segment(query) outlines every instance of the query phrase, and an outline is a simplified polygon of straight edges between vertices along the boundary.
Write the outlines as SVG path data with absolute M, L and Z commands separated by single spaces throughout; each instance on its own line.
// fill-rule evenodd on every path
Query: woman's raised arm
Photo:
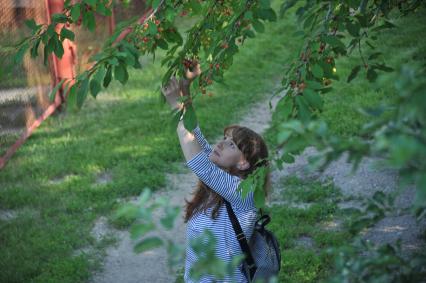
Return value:
M 194 133 L 189 132 L 184 126 L 183 121 L 184 120 L 180 120 L 177 127 L 177 131 L 182 150 L 184 154 L 186 161 L 190 160 L 201 151 L 203 148 L 205 152 L 210 152 L 211 148 L 207 141 L 204 138 L 200 132 L 194 131 Z M 179 85 L 182 95 L 189 98 L 185 104 L 189 104 L 192 103 L 190 93 L 190 86 L 192 82 L 195 78 L 201 74 L 201 70 L 199 62 L 194 62 L 195 64 L 192 71 L 186 67 L 185 72 L 186 78 L 180 80 Z M 186 111 L 186 108 L 183 109 Z

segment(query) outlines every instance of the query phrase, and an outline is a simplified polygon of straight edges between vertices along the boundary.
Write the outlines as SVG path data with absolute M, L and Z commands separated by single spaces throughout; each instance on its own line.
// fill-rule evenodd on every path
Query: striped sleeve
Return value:
M 243 199 L 242 192 L 238 192 L 238 187 L 242 180 L 240 177 L 232 175 L 222 169 L 215 164 L 208 158 L 208 153 L 201 151 L 186 163 L 189 168 L 198 176 L 198 178 L 210 188 L 215 191 L 229 202 L 243 210 L 255 208 L 254 203 L 253 192 L 248 193 L 247 197 Z
M 208 154 L 210 154 L 212 150 L 211 146 L 210 145 L 202 133 L 200 128 L 198 124 L 197 125 L 193 132 L 198 142 L 204 151 Z

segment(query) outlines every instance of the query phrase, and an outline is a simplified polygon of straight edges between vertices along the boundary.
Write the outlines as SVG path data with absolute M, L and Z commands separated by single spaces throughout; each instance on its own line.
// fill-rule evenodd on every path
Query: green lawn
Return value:
M 326 278 L 333 262 L 333 257 L 326 252 L 326 248 L 342 245 L 350 238 L 350 235 L 345 229 L 335 230 L 332 225 L 335 217 L 340 213 L 337 204 L 342 198 L 339 188 L 334 187 L 331 181 L 324 183 L 308 180 L 302 180 L 296 177 L 291 176 L 282 179 L 278 185 L 282 187 L 282 200 L 289 201 L 297 205 L 275 205 L 269 208 L 272 221 L 269 229 L 275 232 L 279 240 L 282 252 L 281 271 L 279 275 L 279 282 L 316 282 L 320 279 Z
M 0 220 L 0 282 L 79 282 L 88 280 L 91 270 L 97 266 L 97 253 L 75 253 L 80 249 L 92 247 L 100 254 L 105 246 L 111 243 L 111 238 L 97 243 L 90 233 L 94 223 L 101 216 L 107 216 L 110 220 L 121 198 L 138 195 L 146 186 L 155 190 L 165 186 L 165 174 L 181 170 L 183 158 L 175 129 L 168 126 L 171 119 L 169 108 L 162 103 L 158 88 L 166 68 L 159 65 L 164 54 L 158 53 L 154 64 L 151 57 L 142 59 L 143 70 L 131 72 L 131 79 L 124 88 L 115 82 L 106 93 L 101 93 L 96 101 L 90 96 L 81 112 L 49 118 L 17 152 L 0 175 L 0 206 L 2 211 L 12 212 L 16 217 Z M 283 66 L 301 43 L 291 37 L 294 27 L 291 19 L 277 23 L 266 23 L 266 32 L 246 41 L 243 47 L 234 59 L 234 64 L 224 76 L 228 87 L 217 85 L 211 88 L 212 97 L 205 95 L 194 102 L 201 127 L 207 138 L 215 138 L 227 124 L 238 122 L 241 116 L 246 113 L 253 103 L 268 96 L 280 77 Z M 110 176 L 110 182 L 96 183 L 100 176 Z M 127 223 L 114 223 L 120 228 Z

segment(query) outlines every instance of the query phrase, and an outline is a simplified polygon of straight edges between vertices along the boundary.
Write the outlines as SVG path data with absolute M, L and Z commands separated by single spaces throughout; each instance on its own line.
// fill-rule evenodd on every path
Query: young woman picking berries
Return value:
M 185 199 L 186 207 L 184 219 L 187 224 L 186 241 L 186 254 L 184 278 L 185 282 L 195 282 L 190 277 L 190 271 L 193 264 L 197 261 L 197 257 L 189 244 L 191 239 L 196 238 L 206 229 L 210 230 L 216 238 L 216 256 L 228 263 L 237 255 L 243 255 L 227 212 L 224 199 L 230 203 L 244 232 L 245 238 L 249 240 L 253 232 L 259 209 L 255 207 L 253 192 L 250 192 L 245 199 L 237 189 L 240 183 L 244 179 L 259 166 L 266 166 L 269 170 L 268 156 L 268 149 L 262 137 L 247 127 L 233 125 L 225 126 L 223 139 L 212 147 L 204 137 L 198 125 L 192 132 L 185 130 L 182 119 L 177 126 L 177 132 L 186 161 L 186 165 L 199 177 L 197 188 L 193 193 L 193 198 L 189 201 Z M 168 103 L 173 109 L 185 109 L 185 105 L 177 100 L 179 96 L 190 96 L 189 90 L 191 82 L 201 73 L 200 65 L 196 62 L 194 68 L 185 68 L 185 77 L 178 82 L 174 76 L 162 91 Z M 241 263 L 233 273 L 223 279 L 219 280 L 208 274 L 203 275 L 199 282 L 248 282 Z M 270 186 L 270 175 L 267 169 L 264 188 L 266 196 Z M 192 103 L 189 99 L 187 103 Z

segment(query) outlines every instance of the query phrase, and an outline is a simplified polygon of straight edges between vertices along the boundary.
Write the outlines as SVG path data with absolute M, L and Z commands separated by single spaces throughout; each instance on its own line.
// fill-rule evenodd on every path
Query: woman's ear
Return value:
M 245 170 L 249 168 L 250 166 L 249 162 L 246 160 L 244 159 L 242 160 L 237 163 L 237 168 L 240 170 Z

